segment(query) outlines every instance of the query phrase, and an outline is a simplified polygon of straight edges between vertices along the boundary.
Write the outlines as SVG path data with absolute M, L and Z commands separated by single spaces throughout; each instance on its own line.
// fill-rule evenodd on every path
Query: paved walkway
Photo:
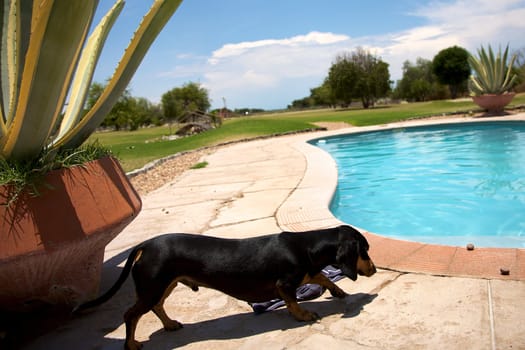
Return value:
M 389 240 L 368 233 L 371 246 L 370 255 L 382 269 L 371 278 L 360 277 L 355 283 L 345 278 L 337 284 L 351 295 L 342 300 L 331 299 L 328 294 L 302 305 L 318 313 L 323 318 L 317 323 L 300 323 L 293 320 L 284 309 L 256 316 L 248 305 L 215 291 L 203 288 L 196 294 L 184 286 L 176 288 L 166 302 L 167 313 L 186 325 L 183 329 L 172 333 L 163 331 L 160 321 L 151 313 L 144 316 L 139 323 L 137 334 L 145 349 L 250 349 L 263 347 L 267 349 L 406 349 L 516 349 L 525 348 L 525 336 L 521 326 L 524 320 L 522 307 L 525 301 L 524 250 L 491 250 L 477 249 L 469 253 L 463 248 L 441 247 Z M 294 231 L 337 225 L 338 221 L 330 215 L 327 206 L 335 187 L 336 177 L 335 163 L 325 153 L 304 143 L 306 139 L 329 134 L 319 133 L 275 138 L 238 144 L 223 148 L 205 158 L 209 164 L 205 169 L 190 170 L 170 183 L 144 197 L 142 213 L 107 248 L 101 289 L 106 290 L 116 279 L 131 247 L 145 239 L 166 232 L 194 232 L 225 237 L 246 237 L 286 230 Z M 125 330 L 121 315 L 135 301 L 132 283 L 129 279 L 115 297 L 92 312 L 72 320 L 60 328 L 33 341 L 26 349 L 122 349 Z M 504 266 L 510 269 L 510 276 L 501 276 L 498 269 Z M 426 272 L 449 276 L 434 276 Z

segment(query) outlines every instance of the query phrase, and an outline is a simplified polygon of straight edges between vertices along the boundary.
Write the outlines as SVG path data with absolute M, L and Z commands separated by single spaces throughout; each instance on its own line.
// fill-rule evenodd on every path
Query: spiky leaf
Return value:
M 502 55 L 500 48 L 496 56 L 490 45 L 488 45 L 488 53 L 482 46 L 478 51 L 478 59 L 470 54 L 468 61 L 475 74 L 470 76 L 469 83 L 469 89 L 472 95 L 495 94 L 502 94 L 510 90 L 518 77 L 512 74 L 512 67 L 516 58 L 514 54 L 507 65 L 508 51 L 509 49 L 508 44 Z
M 70 101 L 67 107 L 56 139 L 59 139 L 77 124 L 83 115 L 83 109 L 96 66 L 102 50 L 103 46 L 112 27 L 119 15 L 124 5 L 124 0 L 118 0 L 100 22 L 91 34 L 83 51 L 71 86 Z
M 72 73 L 75 67 L 98 2 L 94 0 L 73 1 L 67 0 L 41 1 L 38 6 L 34 6 L 31 24 L 31 33 L 26 53 L 20 52 L 25 58 L 16 108 L 12 124 L 8 127 L 5 143 L 2 147 L 2 155 L 6 158 L 20 159 L 33 156 L 39 153 L 46 144 L 55 126 L 56 121 L 62 109 L 67 93 Z M 64 41 L 73 44 L 64 45 Z M 19 21 L 23 24 L 28 22 Z
M 82 144 L 95 130 L 109 112 L 127 86 L 132 77 L 154 40 L 183 0 L 156 0 L 140 24 L 123 56 L 120 61 L 114 73 L 98 100 L 92 108 L 76 126 L 64 135 L 61 139 L 57 141 L 54 147 L 74 148 Z

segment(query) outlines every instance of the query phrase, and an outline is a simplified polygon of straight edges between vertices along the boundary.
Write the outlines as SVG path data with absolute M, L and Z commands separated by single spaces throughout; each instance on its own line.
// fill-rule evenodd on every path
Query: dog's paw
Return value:
M 171 320 L 164 325 L 164 329 L 167 331 L 175 331 L 180 329 L 184 327 L 183 326 L 180 322 L 173 320 Z
M 335 289 L 330 290 L 330 292 L 333 297 L 340 298 L 344 298 L 348 295 L 347 294 L 345 291 L 338 287 L 334 288 Z
M 135 340 L 129 340 L 131 341 L 126 341 L 125 346 L 124 345 L 125 350 L 141 350 L 143 345 L 139 342 Z
M 316 321 L 320 319 L 320 317 L 317 313 L 308 311 L 303 309 L 302 308 L 300 312 L 296 312 L 293 316 L 297 319 L 296 320 L 304 322 L 309 322 Z
M 310 315 L 306 321 L 312 322 L 310 321 L 316 321 L 320 320 L 321 317 L 316 313 L 314 312 L 309 312 Z

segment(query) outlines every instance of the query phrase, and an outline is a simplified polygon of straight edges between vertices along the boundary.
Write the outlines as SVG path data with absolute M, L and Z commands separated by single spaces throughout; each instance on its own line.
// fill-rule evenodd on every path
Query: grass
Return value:
M 139 168 L 151 161 L 160 158 L 176 153 L 214 145 L 221 143 L 254 137 L 307 129 L 314 126 L 300 120 L 279 120 L 255 117 L 253 118 L 241 118 L 226 121 L 222 127 L 189 137 L 182 138 L 170 141 L 159 141 L 160 136 L 169 134 L 169 127 L 158 127 L 142 129 L 134 132 L 111 132 L 95 133 L 88 141 L 98 140 L 99 143 L 108 146 L 120 160 L 124 170 L 128 171 Z
M 197 163 L 190 168 L 192 169 L 200 169 L 205 168 L 208 164 L 208 162 L 205 161 Z
M 376 125 L 409 119 L 460 111 L 466 113 L 479 108 L 468 99 L 455 101 L 450 100 L 400 104 L 369 109 L 348 109 L 342 110 L 324 109 L 307 111 L 271 113 L 226 120 L 222 127 L 189 137 L 182 138 L 170 141 L 160 141 L 161 137 L 170 133 L 170 129 L 166 127 L 159 127 L 147 128 L 132 132 L 127 131 L 94 133 L 89 141 L 98 140 L 101 144 L 110 148 L 119 158 L 126 171 L 136 169 L 153 160 L 176 153 L 236 140 L 303 130 L 315 127 L 314 122 L 344 122 L 357 126 Z M 511 106 L 525 105 L 525 94 L 519 94 L 514 99 Z
M 25 190 L 31 196 L 39 196 L 41 188 L 48 186 L 44 180 L 46 174 L 50 171 L 57 169 L 71 167 L 84 164 L 88 162 L 105 156 L 112 155 L 111 150 L 107 147 L 101 146 L 98 142 L 84 145 L 72 152 L 68 151 L 60 151 L 56 153 L 52 151 L 46 150 L 41 153 L 37 159 L 33 159 L 29 161 L 7 160 L 0 157 L 0 185 L 11 184 L 11 190 L 9 196 L 8 205 L 16 201 L 20 194 Z

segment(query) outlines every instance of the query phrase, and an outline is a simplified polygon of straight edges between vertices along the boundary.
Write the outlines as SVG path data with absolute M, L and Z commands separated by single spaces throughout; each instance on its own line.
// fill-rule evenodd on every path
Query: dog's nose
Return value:
M 369 274 L 366 276 L 369 277 L 376 273 L 377 271 L 377 270 L 374 263 L 370 260 L 370 265 Z

